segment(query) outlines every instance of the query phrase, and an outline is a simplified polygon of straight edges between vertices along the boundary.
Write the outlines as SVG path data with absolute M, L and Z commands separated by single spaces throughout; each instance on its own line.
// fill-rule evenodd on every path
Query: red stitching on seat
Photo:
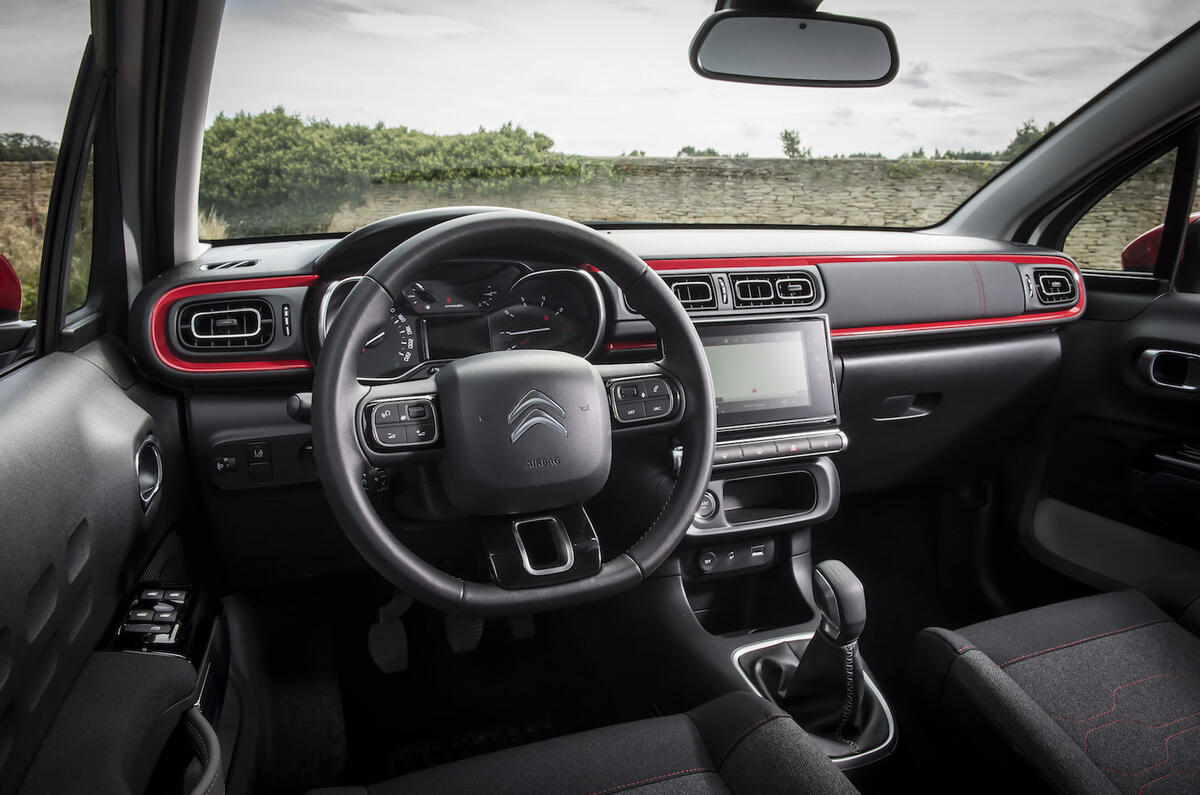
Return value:
M 714 768 L 708 767 L 697 767 L 657 776 L 593 792 L 591 795 L 603 795 L 634 787 L 640 786 L 675 777 L 691 774 L 705 772 L 716 772 Z
M 1139 793 L 1143 792 L 1145 788 L 1153 784 L 1176 775 L 1182 775 L 1194 778 L 1198 776 L 1186 771 L 1172 771 L 1172 772 L 1147 782 L 1142 785 L 1139 789 Z
M 999 663 L 999 667 L 1003 667 L 1013 663 L 1043 654 L 1063 649 L 1093 640 L 1160 623 L 1170 623 L 1172 619 L 1165 618 L 1148 621 L 1139 624 L 1113 630 L 1056 646 L 1016 657 L 1005 662 Z
M 968 644 L 964 646 L 955 650 L 955 653 L 960 655 L 966 651 L 977 648 L 972 644 Z
M 722 756 L 717 765 L 718 769 L 724 766 L 725 762 L 740 742 L 757 728 L 769 721 L 776 718 L 786 717 L 785 713 L 771 713 L 758 720 L 739 735 L 733 742 L 728 749 Z
M 1144 677 L 1140 679 L 1125 683 L 1113 688 L 1111 695 L 1112 706 L 1108 709 L 1090 716 L 1076 719 L 1053 713 L 1048 713 L 1053 717 L 1065 721 L 1075 723 L 1084 723 L 1112 712 L 1117 708 L 1116 699 L 1117 691 L 1135 685 L 1158 678 L 1166 677 L 1192 684 L 1200 684 L 1200 681 L 1187 679 L 1176 675 L 1164 672 Z
M 1087 746 L 1091 733 L 1098 730 L 1122 723 L 1132 723 L 1146 728 L 1159 729 L 1167 727 L 1193 718 L 1200 717 L 1200 712 L 1196 712 L 1165 723 L 1154 725 L 1143 722 L 1135 719 L 1121 718 L 1099 726 L 1093 727 L 1086 731 L 1084 737 L 1083 749 L 1086 754 Z
M 1102 764 L 1093 760 L 1094 764 L 1098 767 L 1124 776 L 1133 776 L 1163 765 L 1168 763 L 1171 759 L 1172 752 L 1170 746 L 1171 740 L 1178 736 L 1200 729 L 1200 725 L 1196 725 L 1179 731 L 1172 734 L 1165 738 L 1164 743 L 1164 747 L 1167 752 L 1167 757 L 1156 763 L 1144 767 L 1134 771 L 1127 771 Z

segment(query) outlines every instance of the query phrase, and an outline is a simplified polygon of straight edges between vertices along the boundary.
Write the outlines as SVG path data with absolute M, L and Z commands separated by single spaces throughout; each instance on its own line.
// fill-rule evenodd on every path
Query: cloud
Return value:
M 897 83 L 920 89 L 926 89 L 930 87 L 927 76 L 933 72 L 933 67 L 928 61 L 918 61 L 906 70 L 902 69 L 896 81 Z
M 953 100 L 942 99 L 934 97 L 917 97 L 911 100 L 911 105 L 918 108 L 927 109 L 944 110 L 953 108 L 970 107 L 964 103 Z

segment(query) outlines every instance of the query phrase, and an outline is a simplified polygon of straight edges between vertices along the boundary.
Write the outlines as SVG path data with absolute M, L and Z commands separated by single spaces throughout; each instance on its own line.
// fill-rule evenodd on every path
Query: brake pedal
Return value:
M 446 635 L 451 650 L 457 653 L 467 653 L 475 650 L 479 645 L 484 627 L 484 619 L 473 617 L 446 615 L 445 620 Z

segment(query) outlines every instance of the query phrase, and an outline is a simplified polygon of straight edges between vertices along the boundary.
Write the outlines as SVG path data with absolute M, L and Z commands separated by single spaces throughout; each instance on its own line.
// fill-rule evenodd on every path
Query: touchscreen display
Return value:
M 807 422 L 834 419 L 836 414 L 829 358 L 828 335 L 825 318 L 817 316 L 796 319 L 707 324 L 698 326 L 711 370 L 716 401 L 718 427 L 725 428 L 766 423 Z

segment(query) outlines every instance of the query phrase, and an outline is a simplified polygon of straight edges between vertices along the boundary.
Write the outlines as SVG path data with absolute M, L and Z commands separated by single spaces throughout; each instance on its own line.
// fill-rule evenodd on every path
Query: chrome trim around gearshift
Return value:
M 873 748 L 845 755 L 830 758 L 840 769 L 850 769 L 863 766 L 885 755 L 891 747 L 896 736 L 894 719 L 889 706 L 881 691 L 864 667 L 863 673 L 866 686 L 878 701 L 883 710 L 888 729 L 887 735 L 883 742 Z M 731 654 L 732 664 L 753 692 L 771 700 L 767 694 L 761 692 L 740 664 L 741 657 L 748 653 L 796 641 L 811 641 L 816 633 L 808 632 L 765 640 L 736 648 Z

